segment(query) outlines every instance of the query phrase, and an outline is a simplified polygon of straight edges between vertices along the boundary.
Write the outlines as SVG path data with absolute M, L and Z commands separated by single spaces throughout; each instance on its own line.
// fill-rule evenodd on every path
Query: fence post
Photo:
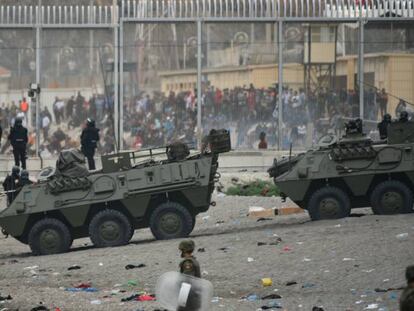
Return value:
M 124 122 L 123 118 L 124 112 L 124 73 L 123 75 L 124 67 L 124 48 L 123 44 L 124 40 L 123 21 L 122 16 L 119 21 L 119 46 L 117 49 L 119 48 L 119 57 L 120 61 L 119 68 L 119 72 L 116 74 L 119 74 L 119 150 L 123 150 L 124 146 L 123 145 L 123 132 L 124 128 L 123 126 Z
M 278 29 L 278 150 L 282 150 L 283 137 L 282 128 L 283 122 L 283 118 L 282 114 L 283 110 L 283 101 L 282 97 L 283 87 L 283 48 L 284 44 L 283 33 L 283 21 L 280 19 L 277 25 Z
M 364 120 L 364 22 L 361 16 L 359 23 L 359 39 L 358 60 L 358 75 L 359 97 L 359 105 L 360 103 L 359 112 L 359 116 L 361 120 Z
M 39 86 L 41 82 L 40 74 L 41 68 L 41 25 L 42 21 L 41 10 L 41 2 L 43 1 L 39 0 L 38 5 L 38 12 L 36 24 L 36 82 Z M 41 92 L 36 95 L 36 116 L 35 118 L 36 122 L 35 126 L 36 134 L 36 157 L 38 157 L 40 153 L 40 110 L 41 96 Z
M 198 18 L 197 23 L 197 132 L 198 148 L 201 149 L 202 137 L 202 100 L 202 89 L 201 91 L 202 83 L 202 20 Z

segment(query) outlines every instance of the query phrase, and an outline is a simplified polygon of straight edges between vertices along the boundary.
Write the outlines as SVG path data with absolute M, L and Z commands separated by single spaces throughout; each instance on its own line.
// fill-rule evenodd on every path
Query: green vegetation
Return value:
M 278 196 L 280 195 L 280 191 L 276 185 L 273 182 L 257 180 L 252 182 L 243 184 L 237 184 L 228 188 L 225 195 L 251 196 L 266 196 L 264 197 Z

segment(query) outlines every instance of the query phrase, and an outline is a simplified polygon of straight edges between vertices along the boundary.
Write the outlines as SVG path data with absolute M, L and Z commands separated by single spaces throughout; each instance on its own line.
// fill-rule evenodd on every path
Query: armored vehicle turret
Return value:
M 349 216 L 352 208 L 371 206 L 374 214 L 393 214 L 413 212 L 414 158 L 414 122 L 395 121 L 388 125 L 388 139 L 374 142 L 362 133 L 362 121 L 357 120 L 349 122 L 346 126 L 346 134 L 340 139 L 332 135 L 323 137 L 316 148 L 275 162 L 268 172 L 285 197 L 288 197 L 301 207 L 308 210 L 312 220 L 341 218 Z
M 197 214 L 207 211 L 210 205 L 215 182 L 219 177 L 217 171 L 219 153 L 230 151 L 230 141 L 229 132 L 225 130 L 212 130 L 206 140 L 202 151 L 191 155 L 187 146 L 181 143 L 174 143 L 167 147 L 146 150 L 135 152 L 123 152 L 102 156 L 102 170 L 90 172 L 86 169 L 84 156 L 78 150 L 69 150 L 61 153 L 57 162 L 56 169 L 46 169 L 40 173 L 38 183 L 24 186 L 10 205 L 0 213 L 0 225 L 5 233 L 30 246 L 33 253 L 37 255 L 67 252 L 75 239 L 89 236 L 93 244 L 98 247 L 107 247 L 127 244 L 132 237 L 135 229 L 149 227 L 156 239 L 170 239 L 188 236 L 194 228 Z

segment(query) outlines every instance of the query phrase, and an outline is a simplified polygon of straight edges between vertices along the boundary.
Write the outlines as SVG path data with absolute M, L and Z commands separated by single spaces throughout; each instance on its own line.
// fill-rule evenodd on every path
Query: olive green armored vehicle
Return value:
M 374 213 L 379 215 L 405 213 L 413 212 L 414 158 L 414 122 L 403 122 L 395 121 L 388 125 L 388 139 L 374 142 L 363 134 L 361 120 L 349 121 L 346 127 L 346 134 L 339 140 L 334 135 L 329 135 L 322 138 L 317 147 L 304 153 L 277 161 L 268 171 L 275 183 L 280 189 L 284 198 L 288 197 L 301 207 L 308 211 L 312 220 L 341 218 L 349 216 L 352 208 L 371 206 Z
M 0 213 L 0 222 L 3 232 L 30 246 L 33 254 L 40 255 L 67 252 L 75 238 L 89 237 L 96 247 L 107 247 L 127 244 L 132 237 L 135 229 L 149 227 L 156 239 L 170 239 L 188 236 L 194 228 L 196 215 L 209 209 L 209 205 L 215 205 L 211 198 L 215 183 L 219 177 L 217 171 L 219 153 L 230 151 L 230 141 L 229 132 L 225 130 L 212 130 L 204 141 L 203 151 L 191 155 L 186 144 L 174 143 L 167 147 L 146 150 L 135 152 L 123 152 L 102 156 L 102 170 L 90 172 L 86 169 L 84 156 L 78 150 L 69 150 L 61 153 L 57 162 L 56 169 L 47 169 L 41 172 L 37 183 L 24 186 L 10 205 Z

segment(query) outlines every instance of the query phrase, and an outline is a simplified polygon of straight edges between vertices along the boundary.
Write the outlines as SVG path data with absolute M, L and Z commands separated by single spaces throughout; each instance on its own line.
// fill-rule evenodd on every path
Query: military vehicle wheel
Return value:
M 350 215 L 350 202 L 349 198 L 345 192 L 338 188 L 330 186 L 326 186 L 313 193 L 308 202 L 308 211 L 312 220 L 333 219 L 337 219 L 347 217 Z
M 188 210 L 180 204 L 173 202 L 167 202 L 160 205 L 155 209 L 150 218 L 150 228 L 155 238 L 160 240 L 163 239 L 170 239 L 188 236 L 191 232 L 193 227 L 193 220 L 192 216 Z
M 66 225 L 62 222 L 56 219 L 52 218 L 45 218 L 35 223 L 31 229 L 28 236 L 28 243 L 34 255 L 42 255 L 62 253 L 66 252 L 70 249 L 72 238 L 69 230 Z
M 381 183 L 376 186 L 373 191 L 371 195 L 371 204 L 373 213 L 379 215 L 386 215 L 404 213 L 408 213 L 413 212 L 413 194 L 409 187 L 408 187 L 403 183 L 399 181 L 393 180 L 389 180 Z
M 130 222 L 126 216 L 122 213 L 116 210 L 106 209 L 96 214 L 92 219 L 89 225 L 89 232 L 90 238 L 93 244 L 98 247 L 106 247 L 123 245 L 127 244 L 132 236 L 131 231 L 132 226 Z

